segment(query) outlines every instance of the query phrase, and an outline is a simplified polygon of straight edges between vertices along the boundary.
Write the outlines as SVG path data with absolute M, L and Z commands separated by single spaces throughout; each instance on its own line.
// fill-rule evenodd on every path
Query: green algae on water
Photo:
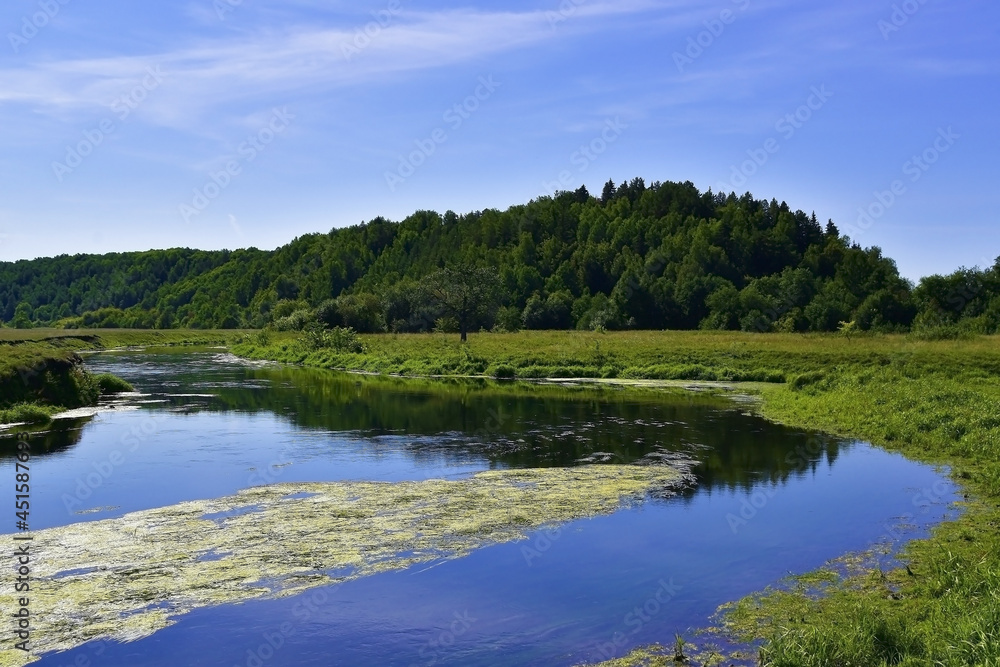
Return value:
M 525 539 L 529 530 L 614 511 L 654 495 L 669 495 L 690 479 L 683 466 L 647 465 L 594 465 L 574 468 L 524 469 L 481 472 L 465 479 L 389 483 L 381 482 L 300 483 L 255 487 L 221 499 L 188 502 L 101 521 L 74 524 L 35 532 L 32 550 L 37 555 L 30 594 L 34 622 L 30 655 L 14 648 L 12 639 L 0 639 L 0 666 L 27 664 L 46 652 L 65 650 L 96 639 L 137 640 L 169 625 L 176 616 L 200 607 L 260 598 L 289 596 L 313 588 L 436 560 L 459 558 L 483 546 Z M 14 608 L 13 585 L 0 591 L 1 608 Z

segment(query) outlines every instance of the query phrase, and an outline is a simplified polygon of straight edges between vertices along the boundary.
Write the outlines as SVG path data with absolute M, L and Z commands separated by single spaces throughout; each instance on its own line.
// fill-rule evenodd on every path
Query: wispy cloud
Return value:
M 169 78 L 169 97 L 148 105 L 153 121 L 172 126 L 197 120 L 198 114 L 209 108 L 231 102 L 299 91 L 314 91 L 384 81 L 409 72 L 446 66 L 602 27 L 601 21 L 611 16 L 633 14 L 664 7 L 664 3 L 635 0 L 631 2 L 589 2 L 579 6 L 572 22 L 554 31 L 547 11 L 507 12 L 463 10 L 436 12 L 401 11 L 398 20 L 380 31 L 357 57 L 348 58 L 344 49 L 352 44 L 360 26 L 329 28 L 294 28 L 279 32 L 261 31 L 251 35 L 241 33 L 175 50 L 151 54 L 53 60 L 0 68 L 0 106 L 15 104 L 29 105 L 37 112 L 57 117 L 106 107 L 139 79 L 148 67 L 160 67 Z M 668 3 L 681 6 L 691 2 Z

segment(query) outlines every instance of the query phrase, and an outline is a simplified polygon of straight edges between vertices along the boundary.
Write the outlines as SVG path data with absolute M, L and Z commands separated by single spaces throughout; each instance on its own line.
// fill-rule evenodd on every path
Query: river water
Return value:
M 209 349 L 183 352 L 115 352 L 88 356 L 87 365 L 94 372 L 111 372 L 134 383 L 138 393 L 111 401 L 96 416 L 62 420 L 33 438 L 32 529 L 117 517 L 134 511 L 223 496 L 258 484 L 351 480 L 401 481 L 463 477 L 481 470 L 634 463 L 653 456 L 690 460 L 696 483 L 672 498 L 652 498 L 632 508 L 531 533 L 528 540 L 483 548 L 466 557 L 370 576 L 288 597 L 203 608 L 178 617 L 174 625 L 132 643 L 98 641 L 43 658 L 37 665 L 175 666 L 354 665 L 574 665 L 621 656 L 640 644 L 672 642 L 677 633 L 699 644 L 695 631 L 711 624 L 714 611 L 722 604 L 876 543 L 918 537 L 951 512 L 956 490 L 941 472 L 863 443 L 782 427 L 753 415 L 750 404 L 693 392 L 369 377 L 245 362 Z M 0 467 L 6 475 L 14 464 L 7 446 Z

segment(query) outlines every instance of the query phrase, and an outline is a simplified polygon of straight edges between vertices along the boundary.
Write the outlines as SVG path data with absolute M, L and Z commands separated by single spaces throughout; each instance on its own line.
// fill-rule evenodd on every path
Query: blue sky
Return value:
M 0 260 L 182 246 L 205 248 L 276 247 L 299 235 L 357 223 L 379 215 L 398 220 L 418 209 L 466 211 L 521 203 L 557 188 L 599 191 L 606 179 L 690 180 L 702 189 L 748 191 L 831 219 L 863 245 L 880 245 L 908 278 L 993 262 L 1000 253 L 997 105 L 1000 93 L 1000 5 L 982 0 L 842 0 L 832 3 L 779 0 L 518 0 L 502 3 L 395 0 L 205 0 L 138 3 L 72 0 L 11 0 L 0 7 Z

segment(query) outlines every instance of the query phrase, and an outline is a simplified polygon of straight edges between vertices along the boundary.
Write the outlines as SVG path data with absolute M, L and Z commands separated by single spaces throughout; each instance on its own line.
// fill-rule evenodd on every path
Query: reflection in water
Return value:
M 784 483 L 792 476 L 813 473 L 822 461 L 832 464 L 850 443 L 818 434 L 793 430 L 735 410 L 729 400 L 690 392 L 658 390 L 627 390 L 604 386 L 556 386 L 532 383 L 501 383 L 485 380 L 423 380 L 353 375 L 315 369 L 249 364 L 227 355 L 205 352 L 180 354 L 101 354 L 88 360 L 95 372 L 112 372 L 128 379 L 143 396 L 126 400 L 147 408 L 182 413 L 199 412 L 271 413 L 305 430 L 351 433 L 374 449 L 406 452 L 417 463 L 430 460 L 495 467 L 541 467 L 604 463 L 629 463 L 677 455 L 697 461 L 698 492 L 719 488 L 748 490 L 760 482 Z M 61 420 L 35 438 L 36 456 L 57 452 L 78 443 L 87 420 Z M 13 451 L 9 444 L 3 450 L 7 457 Z

